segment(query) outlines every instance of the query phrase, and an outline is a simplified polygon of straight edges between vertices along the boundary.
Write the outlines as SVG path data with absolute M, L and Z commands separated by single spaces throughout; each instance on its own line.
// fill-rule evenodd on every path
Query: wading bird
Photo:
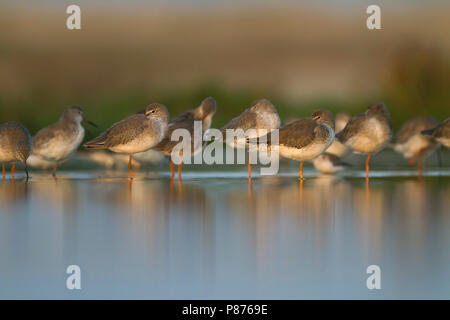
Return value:
M 171 120 L 168 125 L 168 131 L 166 137 L 157 145 L 153 148 L 156 150 L 167 156 L 171 157 L 173 148 L 180 143 L 177 141 L 172 141 L 171 137 L 173 132 L 178 129 L 184 129 L 189 132 L 191 139 L 191 155 L 193 155 L 200 151 L 203 144 L 203 140 L 199 143 L 195 143 L 194 130 L 194 121 L 202 121 L 202 132 L 204 132 L 210 128 L 213 116 L 216 111 L 216 101 L 211 97 L 207 97 L 201 102 L 200 106 L 194 109 L 190 110 Z M 172 182 L 174 178 L 174 168 L 172 158 L 170 160 L 171 178 Z M 181 175 L 182 161 L 178 165 L 178 179 L 181 180 Z M 182 154 L 180 154 L 180 162 L 181 160 Z M 197 147 L 197 149 L 193 148 Z
M 344 129 L 336 134 L 336 138 L 342 143 L 349 147 L 356 153 L 367 154 L 366 165 L 366 180 L 369 176 L 369 163 L 371 155 L 383 149 L 388 144 L 392 137 L 392 124 L 390 116 L 386 106 L 382 103 L 372 103 L 367 109 L 365 113 L 362 113 L 350 119 Z
M 84 138 L 85 131 L 80 122 L 85 122 L 97 127 L 94 123 L 86 119 L 80 106 L 73 106 L 66 108 L 58 122 L 55 123 L 38 131 L 33 138 L 33 147 L 32 156 L 43 159 L 40 163 L 45 163 L 45 161 L 52 163 L 53 167 L 52 174 L 55 178 L 57 166 L 68 159 L 78 148 Z
M 267 143 L 267 150 L 271 152 L 278 152 L 283 157 L 298 161 L 300 161 L 299 171 L 301 180 L 303 180 L 303 162 L 307 160 L 311 160 L 322 154 L 334 141 L 334 125 L 333 118 L 330 112 L 326 110 L 318 110 L 314 112 L 310 118 L 302 118 L 294 120 L 279 128 L 279 140 L 278 145 L 272 142 L 272 138 L 269 133 L 265 140 Z M 254 138 L 249 138 L 250 145 L 258 140 Z
M 5 180 L 5 162 L 12 162 L 12 167 L 11 171 L 13 181 L 14 179 L 16 161 L 20 161 L 23 162 L 26 174 L 27 180 L 29 176 L 27 166 L 27 161 L 32 149 L 32 139 L 28 130 L 18 122 L 9 122 L 0 125 L 0 160 L 2 163 L 3 180 Z
M 450 118 L 448 118 L 442 123 L 431 129 L 426 130 L 422 131 L 422 134 L 431 136 L 444 146 L 448 148 L 450 148 Z
M 166 136 L 169 116 L 167 109 L 164 105 L 158 103 L 154 103 L 146 107 L 143 113 L 137 113 L 121 121 L 114 124 L 96 138 L 84 144 L 85 149 L 108 149 L 113 152 L 126 154 L 129 155 L 128 165 L 130 180 L 133 180 L 132 167 L 132 156 L 133 154 L 145 151 L 157 145 Z
M 436 127 L 439 123 L 437 120 L 431 117 L 414 117 L 403 124 L 403 125 L 391 141 L 392 146 L 395 151 L 402 154 L 405 158 L 409 159 L 409 163 L 412 167 L 419 158 L 418 171 L 421 172 L 423 160 L 426 155 L 431 153 L 436 148 L 439 146 L 438 142 L 431 136 L 421 134 L 422 131 Z
M 250 108 L 245 110 L 244 112 L 237 117 L 233 119 L 221 129 L 222 135 L 226 140 L 225 141 L 231 148 L 246 148 L 246 139 L 252 139 L 266 135 L 271 131 L 280 127 L 280 118 L 274 105 L 268 99 L 261 99 L 253 102 Z M 229 142 L 226 138 L 227 134 L 227 130 L 238 130 L 240 129 L 244 131 L 253 130 L 253 134 L 249 136 L 243 137 L 243 141 L 239 141 L 235 139 Z M 251 178 L 251 163 L 249 155 L 248 166 L 248 177 Z

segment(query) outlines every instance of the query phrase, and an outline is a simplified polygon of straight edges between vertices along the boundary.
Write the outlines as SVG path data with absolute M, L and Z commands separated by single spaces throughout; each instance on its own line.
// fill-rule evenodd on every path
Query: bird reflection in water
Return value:
M 13 179 L 9 181 L 3 181 L 0 187 L 0 201 L 2 208 L 6 208 L 8 206 L 14 206 L 14 205 L 26 203 L 28 197 L 29 189 L 29 185 L 26 179 Z
M 34 173 L 32 183 L 30 184 L 32 192 L 33 200 L 35 199 L 39 205 L 50 207 L 51 211 L 59 214 L 67 211 L 72 212 L 78 212 L 79 208 L 81 205 L 81 190 L 76 186 L 76 182 L 70 178 L 66 180 L 65 175 L 59 175 L 57 179 L 48 179 L 48 176 L 44 173 Z
M 386 216 L 390 210 L 389 193 L 393 191 L 386 181 L 372 179 L 370 187 L 367 181 L 363 182 L 358 180 L 352 182 L 352 195 L 349 199 L 352 205 L 353 218 L 356 222 L 358 237 L 355 241 L 359 241 L 366 251 L 373 259 L 380 259 L 382 243 L 382 234 Z
M 447 176 L 439 177 L 424 176 L 421 183 L 414 177 L 372 177 L 369 190 L 364 180 L 357 177 L 322 176 L 318 177 L 309 174 L 303 183 L 301 200 L 297 175 L 254 177 L 250 190 L 246 180 L 231 178 L 185 178 L 182 188 L 176 183 L 171 186 L 169 179 L 140 179 L 138 174 L 131 184 L 122 177 L 67 180 L 61 176 L 55 181 L 35 174 L 28 185 L 17 181 L 0 186 L 1 218 L 3 248 L 10 247 L 24 256 L 37 251 L 43 258 L 22 260 L 9 259 L 10 270 L 34 264 L 46 271 L 54 265 L 54 261 L 75 261 L 106 273 L 105 280 L 114 279 L 133 294 L 148 292 L 154 297 L 186 296 L 194 289 L 203 298 L 221 290 L 227 294 L 245 292 L 244 297 L 263 292 L 270 297 L 275 289 L 278 297 L 284 297 L 286 290 L 297 293 L 297 283 L 303 282 L 305 290 L 313 290 L 320 281 L 336 281 L 342 291 L 349 287 L 346 276 L 359 271 L 363 276 L 367 265 L 378 264 L 385 272 L 385 279 L 398 279 L 398 285 L 411 284 L 410 279 L 419 279 L 417 286 L 432 286 L 443 292 L 446 288 L 441 279 L 448 271 L 448 253 L 438 244 L 447 243 L 450 224 L 450 184 Z M 23 234 L 23 221 L 27 221 L 29 228 Z M 327 287 L 321 289 L 325 298 L 329 293 Z M 434 272 L 426 272 L 427 281 L 420 280 L 428 269 Z M 13 278 L 21 278 L 23 273 L 16 273 Z M 46 250 L 39 252 L 42 242 Z

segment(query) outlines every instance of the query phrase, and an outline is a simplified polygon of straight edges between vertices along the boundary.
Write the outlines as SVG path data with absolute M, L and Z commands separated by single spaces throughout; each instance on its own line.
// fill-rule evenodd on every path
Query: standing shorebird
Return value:
M 341 157 L 345 156 L 349 152 L 348 147 L 343 144 L 336 139 L 335 138 L 333 142 L 326 151 L 312 160 L 314 167 L 319 171 L 323 173 L 330 174 L 335 173 L 344 169 L 350 166 L 349 164 L 341 160 L 340 156 Z M 336 115 L 335 120 L 334 127 L 332 127 L 335 133 L 341 131 L 346 125 L 350 119 L 350 115 L 344 112 L 340 112 Z
M 27 166 L 27 161 L 32 149 L 32 139 L 28 130 L 20 124 L 16 122 L 8 122 L 0 125 L 0 160 L 2 163 L 3 180 L 5 180 L 5 162 L 13 162 L 11 171 L 13 181 L 14 179 L 15 167 L 16 161 L 22 161 L 25 168 L 27 180 L 29 176 Z
M 349 152 L 348 147 L 343 144 L 336 139 L 335 139 L 331 146 L 326 150 L 326 153 L 335 155 L 338 157 L 343 157 Z M 340 112 L 336 115 L 335 120 L 335 133 L 338 133 L 343 130 L 350 119 L 350 115 L 348 113 L 344 112 Z
M 409 159 L 409 164 L 414 165 L 418 158 L 419 160 L 418 167 L 418 172 L 421 172 L 423 160 L 427 153 L 429 154 L 434 148 L 438 146 L 438 142 L 433 137 L 420 134 L 422 131 L 436 127 L 439 123 L 437 120 L 431 117 L 415 117 L 404 123 L 404 124 L 396 134 L 392 140 L 391 143 L 395 151 L 402 154 L 405 158 Z
M 225 139 L 227 130 L 238 130 L 240 129 L 244 131 L 253 130 L 253 135 L 244 137 L 244 139 L 252 139 L 267 135 L 271 131 L 280 127 L 280 118 L 274 105 L 268 99 L 260 99 L 253 102 L 250 108 L 245 110 L 244 112 L 237 117 L 233 119 L 221 129 L 222 135 Z M 246 140 L 240 141 L 235 140 L 231 141 L 224 140 L 230 147 L 235 148 L 246 147 Z M 251 163 L 249 155 L 248 166 L 248 177 L 251 178 Z
M 67 160 L 77 149 L 83 140 L 85 131 L 80 122 L 85 122 L 97 127 L 94 123 L 86 119 L 80 106 L 72 106 L 67 108 L 66 108 L 58 122 L 55 123 L 38 131 L 33 138 L 33 147 L 32 156 L 40 158 L 45 161 L 39 161 L 40 164 L 45 164 L 45 162 L 50 162 L 53 166 L 52 176 L 56 177 L 57 165 Z
M 114 124 L 96 138 L 84 144 L 84 147 L 88 149 L 108 149 L 113 152 L 126 154 L 129 155 L 128 165 L 130 180 L 133 180 L 132 169 L 132 156 L 133 154 L 145 151 L 157 145 L 164 137 L 167 131 L 169 115 L 167 109 L 164 105 L 157 103 L 153 103 L 146 107 L 143 113 L 137 113 L 121 121 Z
M 302 118 L 294 120 L 279 128 L 279 140 L 278 144 L 272 144 L 270 133 L 267 136 L 267 151 L 274 152 L 278 151 L 280 156 L 293 160 L 300 161 L 299 174 L 300 172 L 300 180 L 303 181 L 303 162 L 307 160 L 311 160 L 322 154 L 334 141 L 334 125 L 333 118 L 330 112 L 326 110 L 316 110 L 310 118 Z M 252 145 L 257 139 L 248 139 Z
M 314 167 L 319 171 L 326 174 L 332 174 L 341 171 L 346 168 L 350 166 L 349 164 L 343 161 L 337 156 L 334 154 L 328 153 L 328 148 L 327 151 L 312 160 Z
M 194 121 L 202 121 L 202 131 L 204 132 L 210 128 L 213 116 L 216 111 L 216 101 L 211 97 L 207 97 L 201 102 L 200 106 L 192 110 L 190 110 L 171 120 L 168 125 L 168 131 L 166 136 L 154 149 L 171 158 L 172 151 L 175 146 L 179 144 L 179 141 L 172 141 L 171 138 L 173 132 L 177 129 L 185 129 L 190 133 L 191 141 L 191 155 L 193 155 L 200 151 L 203 144 L 202 143 L 195 143 L 194 134 Z M 170 159 L 171 181 L 174 179 L 174 168 L 172 159 Z M 182 161 L 178 165 L 178 178 L 181 182 L 181 175 Z M 180 158 L 183 154 L 179 154 Z M 197 147 L 197 149 L 193 148 Z
M 442 123 L 431 129 L 426 130 L 422 131 L 422 135 L 427 135 L 432 137 L 445 146 L 445 147 L 450 148 L 450 118 L 448 118 Z
M 351 118 L 343 130 L 336 134 L 336 138 L 342 143 L 349 147 L 356 153 L 367 154 L 366 165 L 366 180 L 369 176 L 369 163 L 371 155 L 383 149 L 389 142 L 392 137 L 392 125 L 390 116 L 386 106 L 382 103 L 374 103 L 369 106 L 365 113 L 363 113 Z
M 322 154 L 334 141 L 334 124 L 332 116 L 330 112 L 326 110 L 317 110 L 312 114 L 311 118 L 302 118 L 292 122 L 280 128 L 279 133 L 279 154 L 283 157 L 295 160 L 300 162 L 300 166 L 299 170 L 300 174 L 300 179 L 303 180 L 303 162 L 306 160 L 311 160 Z

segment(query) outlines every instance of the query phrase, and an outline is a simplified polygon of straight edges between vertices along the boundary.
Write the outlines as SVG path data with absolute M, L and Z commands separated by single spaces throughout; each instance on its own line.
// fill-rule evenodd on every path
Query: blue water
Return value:
M 56 181 L 46 174 L 34 172 L 30 181 L 26 184 L 19 173 L 14 185 L 10 179 L 0 186 L 0 298 L 133 298 L 182 299 L 214 298 L 234 299 L 247 298 L 290 299 L 313 298 L 450 298 L 450 169 L 427 170 L 421 180 L 413 170 L 373 170 L 369 186 L 365 183 L 363 170 L 353 170 L 340 177 L 321 176 L 308 167 L 305 172 L 306 180 L 300 185 L 296 168 L 288 169 L 274 177 L 255 177 L 250 187 L 247 182 L 245 167 L 238 170 L 224 171 L 185 171 L 181 186 L 176 179 L 171 185 L 167 171 L 148 175 L 141 172 L 131 184 L 126 178 L 127 173 L 95 171 L 81 172 L 62 171 Z M 66 285 L 66 267 L 77 264 L 81 269 L 81 290 L 67 290 Z M 374 264 L 381 268 L 381 290 L 368 290 L 366 286 L 366 267 Z

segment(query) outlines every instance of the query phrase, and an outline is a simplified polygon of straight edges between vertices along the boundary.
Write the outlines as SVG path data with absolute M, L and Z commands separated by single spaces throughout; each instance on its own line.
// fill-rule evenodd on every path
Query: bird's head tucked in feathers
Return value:
M 207 97 L 201 102 L 200 106 L 195 109 L 194 108 L 195 118 L 199 120 L 203 119 L 209 116 L 213 116 L 216 111 L 216 107 L 217 108 L 215 99 L 211 97 Z
M 265 99 L 260 99 L 252 102 L 250 109 L 253 112 L 261 114 L 262 113 L 276 113 L 276 110 L 274 106 L 269 100 Z

